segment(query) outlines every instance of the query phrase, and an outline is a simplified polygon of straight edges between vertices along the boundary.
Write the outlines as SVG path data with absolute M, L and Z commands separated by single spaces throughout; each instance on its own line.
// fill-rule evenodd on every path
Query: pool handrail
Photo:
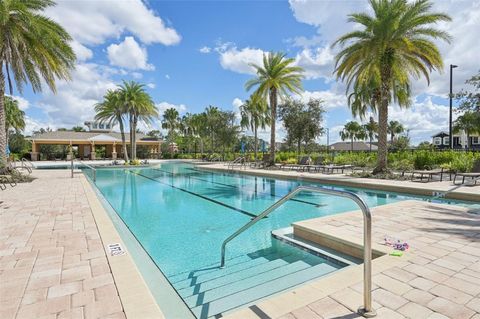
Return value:
M 235 165 L 235 164 L 239 164 L 240 167 L 245 166 L 246 168 L 246 161 L 245 157 L 241 156 L 242 157 L 239 157 L 230 162 L 228 162 L 227 166 L 227 170 L 228 169 L 234 170 L 233 169 Z
M 372 273 L 372 255 L 371 232 L 371 213 L 369 208 L 362 198 L 351 192 L 324 188 L 320 187 L 304 186 L 299 186 L 290 192 L 266 209 L 260 214 L 240 228 L 222 242 L 221 253 L 221 260 L 220 267 L 225 268 L 225 261 L 226 245 L 232 240 L 272 212 L 287 201 L 303 191 L 319 193 L 348 198 L 354 201 L 361 209 L 363 214 L 364 230 L 364 303 L 363 307 L 358 309 L 359 314 L 365 317 L 370 318 L 376 316 L 376 312 L 372 307 L 372 285 L 371 281 Z
M 79 163 L 91 169 L 92 171 L 93 177 L 93 181 L 95 184 L 96 180 L 96 168 L 91 165 L 87 164 L 82 161 L 74 160 L 72 157 L 71 164 L 71 176 L 73 179 L 74 173 L 74 161 Z
M 25 168 L 30 175 L 32 172 L 32 168 L 34 168 L 34 165 L 27 159 L 23 157 L 22 156 L 21 163 L 21 168 Z

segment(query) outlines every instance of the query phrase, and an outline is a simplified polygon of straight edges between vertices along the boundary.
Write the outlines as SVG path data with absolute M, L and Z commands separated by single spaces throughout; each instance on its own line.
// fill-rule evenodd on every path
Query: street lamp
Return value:
M 449 104 L 449 136 L 450 148 L 453 149 L 453 144 L 452 125 L 452 109 L 453 89 L 453 69 L 458 67 L 459 66 L 450 64 L 450 85 Z
M 327 149 L 326 151 L 328 154 L 329 150 L 329 128 L 326 128 L 327 136 Z

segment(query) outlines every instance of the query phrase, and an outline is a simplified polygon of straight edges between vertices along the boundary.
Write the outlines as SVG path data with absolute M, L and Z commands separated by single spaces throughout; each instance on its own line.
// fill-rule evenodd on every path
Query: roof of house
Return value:
M 445 136 L 449 136 L 449 133 L 442 131 L 438 133 L 432 136 L 432 137 Z
M 351 142 L 339 142 L 329 145 L 330 150 L 343 151 L 350 151 L 352 148 Z M 353 150 L 356 151 L 369 151 L 370 149 L 370 143 L 362 142 L 353 142 Z M 372 143 L 371 148 L 373 150 L 378 150 L 378 146 L 377 146 Z
M 36 140 L 69 140 L 77 140 L 99 142 L 121 142 L 121 133 L 113 132 L 86 132 L 64 131 L 50 131 L 48 132 L 33 135 L 31 139 L 35 141 Z M 158 141 L 153 138 L 142 133 L 136 133 L 136 141 Z M 127 142 L 129 139 L 129 134 L 125 132 L 125 138 Z

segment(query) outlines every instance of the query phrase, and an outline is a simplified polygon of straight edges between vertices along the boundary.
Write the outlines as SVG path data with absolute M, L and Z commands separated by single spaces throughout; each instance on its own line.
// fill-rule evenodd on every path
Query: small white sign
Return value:
M 113 244 L 108 244 L 108 246 L 107 246 L 111 256 L 118 256 L 126 254 L 126 252 L 119 243 L 115 243 Z

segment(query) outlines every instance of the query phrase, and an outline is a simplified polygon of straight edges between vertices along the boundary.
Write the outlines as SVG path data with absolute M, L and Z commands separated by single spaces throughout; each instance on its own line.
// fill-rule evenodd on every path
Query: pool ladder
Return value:
M 81 164 L 92 170 L 92 177 L 94 184 L 96 181 L 96 168 L 88 164 L 83 162 L 84 161 L 79 161 L 77 162 Z M 71 163 L 71 178 L 75 177 L 74 176 L 74 168 L 75 170 L 74 160 L 72 158 Z M 75 161 L 76 162 L 78 161 Z
M 361 209 L 363 214 L 364 234 L 364 305 L 358 309 L 358 313 L 363 316 L 369 318 L 376 316 L 376 312 L 372 307 L 372 285 L 371 281 L 372 273 L 372 255 L 371 232 L 371 211 L 361 197 L 351 192 L 318 187 L 304 186 L 299 186 L 266 209 L 260 214 L 240 228 L 231 235 L 222 243 L 221 250 L 221 258 L 220 267 L 224 269 L 225 263 L 226 245 L 235 238 L 289 200 L 301 192 L 307 191 L 308 192 L 320 193 L 347 198 L 353 200 Z

